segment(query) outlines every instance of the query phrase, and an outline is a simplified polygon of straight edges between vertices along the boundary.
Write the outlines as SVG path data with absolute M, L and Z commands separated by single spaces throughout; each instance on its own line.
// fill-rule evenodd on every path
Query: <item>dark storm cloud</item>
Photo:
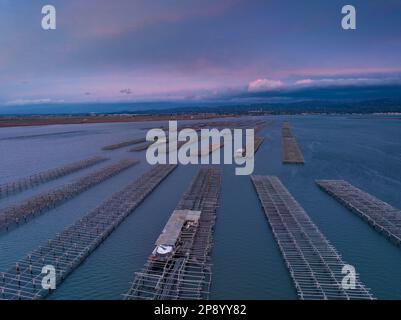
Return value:
M 0 102 L 18 100 L 24 101 L 46 99 L 74 101 L 82 99 L 82 92 L 92 92 L 86 99 L 107 100 L 120 99 L 122 94 L 128 98 L 152 99 L 189 97 L 199 99 L 220 96 L 228 91 L 256 93 L 302 85 L 317 87 L 334 84 L 351 85 L 353 81 L 361 82 L 378 81 L 392 77 L 401 70 L 401 1 L 390 0 L 380 3 L 374 0 L 353 0 L 357 10 L 357 31 L 345 31 L 340 28 L 342 0 L 329 1 L 313 0 L 302 1 L 278 0 L 185 0 L 121 0 L 51 1 L 57 10 L 57 30 L 46 32 L 40 28 L 41 8 L 45 1 L 2 0 L 0 7 Z M 121 92 L 122 88 L 132 88 L 130 94 Z

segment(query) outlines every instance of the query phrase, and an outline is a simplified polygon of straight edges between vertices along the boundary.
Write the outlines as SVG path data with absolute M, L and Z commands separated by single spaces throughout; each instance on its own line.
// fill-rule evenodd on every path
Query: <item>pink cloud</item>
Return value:
M 294 83 L 297 85 L 309 85 L 314 83 L 315 81 L 311 79 L 301 79 L 303 80 L 299 80 Z
M 248 86 L 248 92 L 260 92 L 278 89 L 284 86 L 284 84 L 281 80 L 261 79 L 257 79 L 257 80 L 250 82 Z

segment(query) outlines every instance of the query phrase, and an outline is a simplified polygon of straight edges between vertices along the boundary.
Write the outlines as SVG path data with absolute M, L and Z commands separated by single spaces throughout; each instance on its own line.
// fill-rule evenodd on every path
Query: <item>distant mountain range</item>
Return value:
M 244 89 L 233 92 L 221 94 L 212 98 L 200 100 L 189 100 L 149 102 L 121 102 L 107 103 L 103 102 L 71 103 L 46 103 L 26 105 L 10 105 L 0 106 L 0 115 L 68 115 L 105 114 L 160 114 L 183 113 L 253 113 L 258 112 L 276 114 L 317 113 L 378 113 L 401 112 L 401 83 L 384 85 L 340 85 L 305 87 L 294 87 L 258 92 L 250 92 Z
M 228 113 L 243 114 L 265 113 L 274 114 L 326 113 L 401 113 L 401 99 L 372 99 L 364 101 L 348 101 L 318 100 L 308 101 L 269 103 L 268 102 L 235 104 L 231 103 L 198 103 L 200 104 L 178 102 L 144 103 L 109 103 L 53 104 L 22 106 L 10 106 L 0 108 L 0 116 L 46 115 L 78 115 L 101 114 L 171 114 L 194 113 L 213 113 L 224 114 Z
M 282 114 L 318 113 L 340 113 L 344 114 L 353 113 L 360 113 L 364 114 L 375 113 L 401 113 L 401 100 L 397 101 L 385 99 L 372 100 L 355 102 L 345 101 L 307 101 L 288 103 L 264 103 L 242 104 L 210 106 L 200 106 L 182 107 L 163 109 L 157 109 L 140 111 L 134 112 L 139 114 L 156 113 L 160 114 L 177 113 L 219 113 L 224 114 L 224 113 L 247 114 L 253 113 Z M 125 113 L 131 113 L 128 109 Z

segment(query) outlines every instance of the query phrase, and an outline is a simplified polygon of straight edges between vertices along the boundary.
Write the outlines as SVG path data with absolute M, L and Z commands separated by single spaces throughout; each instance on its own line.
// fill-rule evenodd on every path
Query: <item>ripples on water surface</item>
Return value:
M 317 188 L 314 179 L 343 179 L 401 209 L 401 120 L 375 117 L 335 116 L 286 116 L 306 160 L 305 166 L 282 166 L 281 161 L 281 124 L 285 117 L 267 117 L 268 125 L 261 133 L 266 139 L 256 155 L 255 173 L 278 176 L 348 263 L 353 264 L 361 275 L 361 279 L 378 298 L 401 299 L 401 250 L 374 231 L 367 224 Z M 148 169 L 143 153 L 129 153 L 126 148 L 114 151 L 101 151 L 102 146 L 143 136 L 147 132 L 140 129 L 151 127 L 151 123 L 123 123 L 117 124 L 66 125 L 0 129 L 0 184 L 9 181 L 96 155 L 106 155 L 113 161 L 125 158 L 140 158 L 140 164 L 96 186 L 7 234 L 0 235 L 0 270 L 5 271 L 18 260 L 91 210 L 113 193 L 126 185 Z M 233 166 L 223 166 L 223 173 L 221 204 L 215 231 L 215 243 L 212 256 L 213 278 L 211 298 L 220 299 L 296 299 L 296 294 L 249 178 L 235 176 Z M 134 273 L 140 269 L 153 248 L 153 244 L 197 170 L 195 166 L 180 166 L 146 200 L 79 268 L 75 270 L 49 299 L 119 299 L 128 289 Z M 44 191 L 110 164 L 109 161 L 66 176 L 10 198 L 0 200 L 0 208 L 22 200 L 40 191 Z

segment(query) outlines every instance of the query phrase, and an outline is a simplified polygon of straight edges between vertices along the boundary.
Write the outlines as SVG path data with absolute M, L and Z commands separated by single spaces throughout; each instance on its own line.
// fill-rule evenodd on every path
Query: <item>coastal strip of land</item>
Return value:
M 85 115 L 66 115 L 20 116 L 6 116 L 0 117 L 0 128 L 5 127 L 37 126 L 70 124 L 83 124 L 106 123 L 122 123 L 137 122 L 158 121 L 181 120 L 204 120 L 217 118 L 236 117 L 236 115 L 228 114 L 223 115 L 210 113 L 210 114 L 203 113 L 201 114 L 182 114 L 152 115 L 137 115 L 123 114 L 119 115 L 107 114 Z

